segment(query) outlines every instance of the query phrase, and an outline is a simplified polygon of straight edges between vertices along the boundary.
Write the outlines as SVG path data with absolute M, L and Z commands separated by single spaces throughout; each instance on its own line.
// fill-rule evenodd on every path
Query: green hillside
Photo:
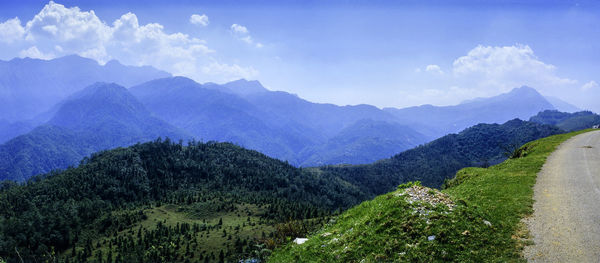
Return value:
M 600 115 L 594 113 L 590 111 L 583 111 L 571 113 L 557 111 L 555 110 L 548 110 L 537 113 L 539 114 L 531 117 L 529 121 L 543 124 L 554 125 L 559 128 L 568 132 L 586 129 L 596 125 L 600 124 Z
M 91 262 L 221 262 L 253 257 L 262 250 L 254 245 L 266 242 L 272 246 L 283 241 L 288 233 L 296 235 L 306 233 L 326 220 L 333 210 L 353 205 L 366 198 L 355 187 L 337 178 L 326 177 L 296 168 L 286 163 L 228 143 L 191 143 L 187 146 L 166 141 L 156 141 L 97 153 L 84 160 L 79 167 L 33 178 L 21 186 L 6 180 L 0 187 L 0 257 L 16 263 L 21 256 L 26 262 Z M 289 231 L 282 228 L 289 220 L 298 226 Z
M 425 173 L 429 179 L 423 183 L 441 185 L 447 173 L 478 162 L 483 158 L 501 158 L 504 150 L 501 146 L 516 141 L 531 140 L 559 132 L 555 127 L 516 120 L 500 125 L 477 125 L 457 135 L 453 134 L 386 160 L 363 166 L 326 167 L 300 169 L 257 152 L 226 143 L 191 143 L 187 146 L 167 141 L 157 141 L 101 152 L 83 160 L 79 167 L 32 178 L 23 185 L 7 182 L 0 186 L 0 237 L 0 258 L 7 258 L 12 262 L 18 262 L 18 254 L 28 260 L 52 260 L 76 262 L 95 261 L 137 262 L 141 261 L 204 262 L 234 261 L 244 258 L 263 258 L 272 249 L 289 242 L 290 238 L 305 235 L 322 227 L 331 215 L 351 207 L 403 182 L 422 179 Z M 461 203 L 457 203 L 457 209 L 461 210 Z
M 401 185 L 397 190 L 377 197 L 373 200 L 365 202 L 345 212 L 322 229 L 312 234 L 306 243 L 300 245 L 290 244 L 275 251 L 268 261 L 273 262 L 431 262 L 444 261 L 467 262 L 505 262 L 524 261 L 520 255 L 521 249 L 526 242 L 527 232 L 519 222 L 525 216 L 532 213 L 533 191 L 536 176 L 548 156 L 560 143 L 573 136 L 588 130 L 565 134 L 555 135 L 525 144 L 513 153 L 510 159 L 500 164 L 486 168 L 466 168 L 459 171 L 455 178 L 446 183 L 446 189 L 441 192 L 416 185 Z
M 318 167 L 320 171 L 333 174 L 360 187 L 362 191 L 374 197 L 392 190 L 398 185 L 410 181 L 420 181 L 424 185 L 430 187 L 440 187 L 446 179 L 452 178 L 459 169 L 473 166 L 486 167 L 492 164 L 496 164 L 506 159 L 507 150 L 511 152 L 516 148 L 525 143 L 562 132 L 561 130 L 553 126 L 514 119 L 502 124 L 479 124 L 464 130 L 457 134 L 450 134 L 428 143 L 400 153 L 389 158 L 366 165 L 342 166 L 330 166 Z

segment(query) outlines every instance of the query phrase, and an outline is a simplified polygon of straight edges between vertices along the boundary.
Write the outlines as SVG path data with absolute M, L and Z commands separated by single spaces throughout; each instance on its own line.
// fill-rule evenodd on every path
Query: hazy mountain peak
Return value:
M 192 85 L 196 86 L 200 86 L 200 84 L 189 78 L 181 76 L 176 76 L 172 77 L 169 77 L 156 79 L 140 84 L 140 86 L 142 85 L 146 85 L 159 87 L 178 86 L 183 86 L 181 85 L 188 86 Z
M 245 79 L 240 79 L 238 80 L 226 83 L 222 85 L 224 87 L 229 91 L 236 94 L 241 95 L 247 95 L 257 93 L 267 92 L 268 91 L 259 81 L 255 80 L 251 80 L 249 81 Z
M 100 65 L 97 61 L 92 59 L 79 56 L 80 55 L 72 54 L 74 55 L 69 55 L 57 58 L 48 61 L 50 61 L 59 62 L 64 64 L 81 65 L 83 64 L 91 66 L 100 66 Z
M 107 96 L 111 96 L 111 95 L 128 93 L 127 89 L 115 83 L 99 82 L 93 84 L 88 86 L 82 90 L 70 96 L 67 100 L 72 100 L 87 97 L 93 97 L 101 95 Z
M 91 84 L 99 81 L 108 82 L 113 82 L 126 87 L 145 82 L 152 79 L 168 77 L 169 73 L 150 67 L 124 66 L 115 60 L 104 65 L 100 65 L 95 60 L 75 55 L 69 55 L 63 57 L 47 60 L 24 58 L 13 59 L 7 62 L 2 60 L 0 70 L 0 118 L 15 121 L 30 119 L 49 110 L 70 95 L 82 90 Z
M 571 113 L 579 111 L 581 111 L 581 109 L 576 106 L 571 104 L 556 97 L 549 96 L 545 96 L 545 99 L 549 102 L 558 110 L 563 112 L 567 112 Z
M 123 66 L 123 64 L 121 64 L 118 60 L 114 59 L 110 60 L 104 65 L 107 66 Z
M 541 95 L 537 90 L 531 87 L 525 86 L 520 86 L 522 87 L 514 88 L 507 94 L 516 95 Z
M 476 103 L 486 103 L 488 100 L 497 98 L 500 99 L 506 99 L 506 97 L 524 96 L 528 97 L 537 96 L 542 97 L 542 96 L 536 89 L 526 86 L 522 86 L 520 87 L 514 88 L 508 92 L 507 93 L 503 93 L 496 96 L 490 97 L 477 97 L 472 99 L 468 99 L 461 102 L 456 106 L 461 105 Z M 427 105 L 430 106 L 432 105 Z
M 78 127 L 83 123 L 98 121 L 101 119 L 112 118 L 121 118 L 126 121 L 146 115 L 150 114 L 140 102 L 125 88 L 114 83 L 109 83 L 97 82 L 74 94 L 62 102 L 55 115 L 48 123 L 71 128 Z

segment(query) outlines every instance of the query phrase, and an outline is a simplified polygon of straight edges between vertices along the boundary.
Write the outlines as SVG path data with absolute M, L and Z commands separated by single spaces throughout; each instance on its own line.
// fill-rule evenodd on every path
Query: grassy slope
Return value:
M 201 247 L 201 252 L 205 255 L 219 255 L 220 251 L 226 247 L 233 247 L 236 238 L 252 240 L 257 240 L 261 238 L 262 233 L 269 234 L 275 230 L 273 226 L 259 217 L 252 215 L 264 212 L 263 209 L 251 204 L 236 205 L 236 210 L 231 212 L 219 212 L 215 214 L 205 215 L 195 215 L 189 212 L 189 207 L 169 204 L 158 207 L 147 207 L 142 209 L 147 218 L 128 227 L 114 235 L 108 237 L 104 236 L 97 236 L 92 243 L 100 248 L 104 254 L 108 253 L 108 241 L 119 237 L 126 238 L 131 235 L 134 237 L 139 229 L 150 230 L 156 229 L 157 222 L 161 222 L 164 225 L 173 227 L 182 223 L 206 225 L 210 227 L 210 231 L 201 231 L 195 235 L 191 235 L 198 241 L 193 243 L 193 247 L 196 244 Z M 202 260 L 196 252 L 194 255 L 187 255 L 185 258 L 193 262 Z M 181 245 L 178 249 L 182 256 L 185 252 L 185 247 Z M 72 249 L 68 249 L 65 253 L 72 253 Z M 77 247 L 78 252 L 84 249 L 82 247 Z M 223 236 L 223 230 L 226 230 L 227 236 Z M 218 225 L 220 218 L 222 221 L 222 225 Z M 94 260 L 96 257 L 91 257 L 87 260 Z
M 455 178 L 447 183 L 448 188 L 444 190 L 457 204 L 452 212 L 442 206 L 428 207 L 429 214 L 424 216 L 411 212 L 428 204 L 410 203 L 401 194 L 403 189 L 379 196 L 373 200 L 365 202 L 343 213 L 338 219 L 310 237 L 306 243 L 301 245 L 289 245 L 278 250 L 270 258 L 270 262 L 420 262 L 443 261 L 478 262 L 514 262 L 525 261 L 521 258 L 522 238 L 527 234 L 519 220 L 532 213 L 533 189 L 537 175 L 547 158 L 559 144 L 571 137 L 589 130 L 552 136 L 528 143 L 521 147 L 516 158 L 510 159 L 498 165 L 487 168 L 467 168 L 460 170 Z M 431 242 L 427 237 L 436 235 L 435 239 Z M 484 220 L 489 221 L 489 226 Z

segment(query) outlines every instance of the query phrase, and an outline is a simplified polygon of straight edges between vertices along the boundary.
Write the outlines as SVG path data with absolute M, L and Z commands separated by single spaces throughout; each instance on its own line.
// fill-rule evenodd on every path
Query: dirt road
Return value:
M 529 262 L 600 262 L 600 131 L 593 131 L 576 136 L 561 144 L 555 152 L 550 155 L 538 176 L 534 191 L 534 215 L 526 222 L 533 237 L 534 245 L 526 247 L 524 253 Z

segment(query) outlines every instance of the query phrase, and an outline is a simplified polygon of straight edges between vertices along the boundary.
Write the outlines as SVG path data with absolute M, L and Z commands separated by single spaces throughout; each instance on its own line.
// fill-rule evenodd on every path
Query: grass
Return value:
M 100 250 L 106 255 L 109 249 L 107 245 L 109 240 L 120 237 L 135 236 L 139 228 L 150 230 L 156 229 L 159 222 L 163 225 L 172 227 L 180 224 L 187 223 L 191 225 L 195 223 L 210 226 L 217 226 L 219 221 L 223 223 L 210 231 L 201 231 L 195 237 L 196 241 L 195 244 L 199 244 L 199 250 L 205 255 L 218 255 L 222 249 L 233 249 L 235 238 L 251 240 L 257 240 L 263 238 L 263 233 L 268 235 L 275 230 L 271 222 L 267 222 L 256 215 L 264 213 L 263 209 L 255 205 L 247 204 L 235 204 L 235 211 L 227 212 L 205 213 L 201 214 L 194 212 L 194 208 L 190 206 L 181 206 L 170 204 L 154 207 L 147 207 L 142 209 L 145 219 L 138 222 L 115 234 L 96 236 L 92 241 L 95 251 Z M 186 259 L 192 262 L 200 262 L 199 255 L 197 252 L 193 257 L 187 257 Z M 185 246 L 181 246 L 178 253 L 183 255 L 185 251 Z M 226 230 L 227 235 L 223 237 L 223 230 Z M 71 253 L 71 249 L 69 249 L 64 253 Z M 77 247 L 78 251 L 82 250 L 82 247 Z M 118 211 L 117 213 L 122 213 L 126 211 Z
M 527 232 L 520 220 L 532 213 L 533 197 L 533 188 L 536 178 L 546 159 L 556 148 L 559 144 L 576 135 L 590 130 L 576 132 L 548 137 L 525 144 L 514 153 L 512 158 L 500 164 L 487 168 L 466 168 L 459 171 L 454 179 L 446 183 L 447 189 L 443 190 L 456 204 L 452 210 L 443 205 L 433 206 L 426 202 L 411 202 L 403 194 L 405 185 L 393 192 L 379 196 L 350 209 L 319 231 L 310 236 L 308 241 L 301 245 L 290 244 L 275 251 L 269 259 L 270 262 L 441 262 L 445 261 L 464 262 L 525 262 L 521 255 L 522 248 L 526 243 Z M 428 211 L 425 215 L 413 211 Z

